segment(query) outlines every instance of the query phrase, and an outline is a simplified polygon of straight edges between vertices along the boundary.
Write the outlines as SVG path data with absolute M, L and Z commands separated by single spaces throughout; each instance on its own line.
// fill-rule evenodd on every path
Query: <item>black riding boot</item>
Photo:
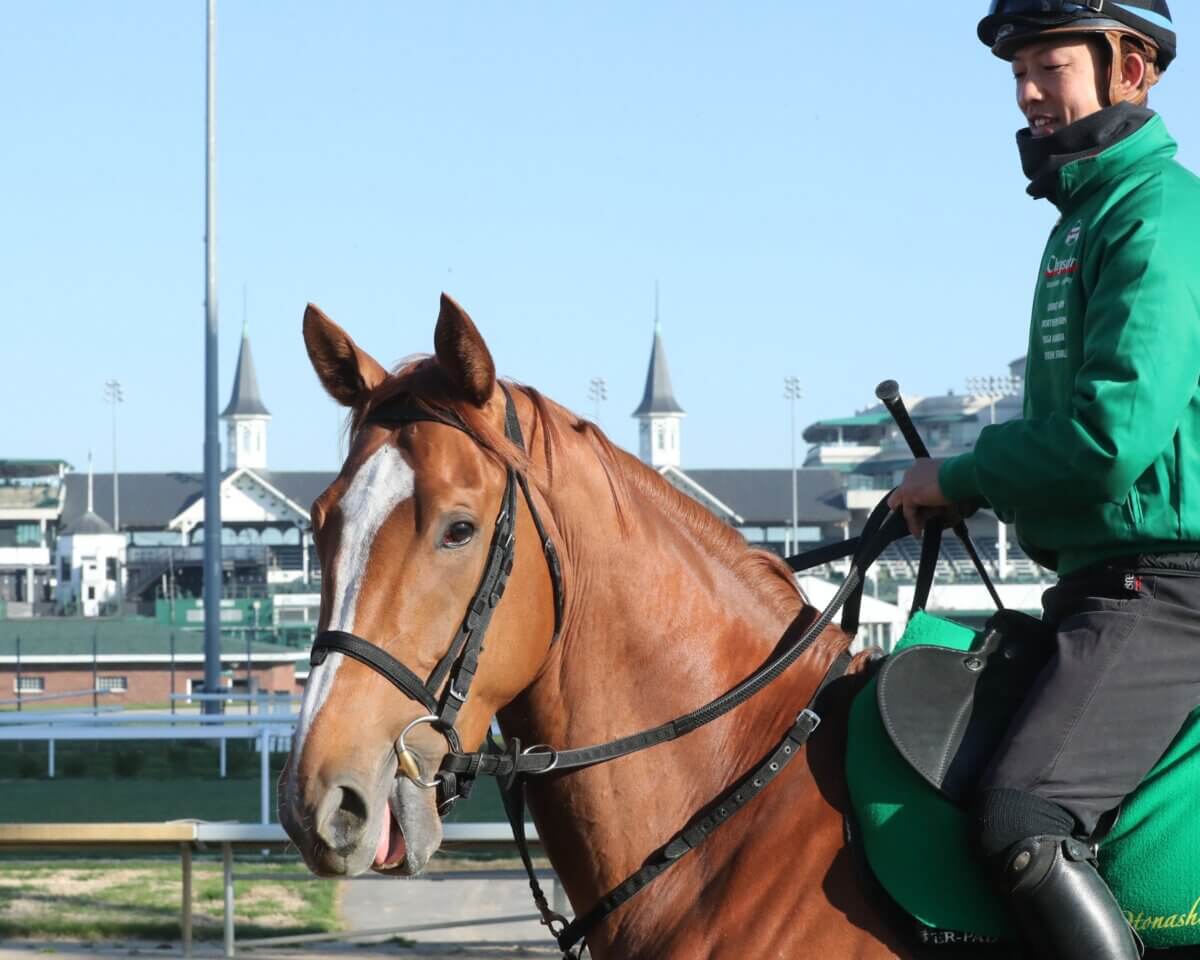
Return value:
M 1074 839 L 1058 836 L 1034 836 L 1009 847 L 993 865 L 1022 935 L 1039 956 L 1056 960 L 1138 960 L 1141 954 L 1140 946 L 1113 895 L 1093 865 L 1091 852 L 1086 845 Z

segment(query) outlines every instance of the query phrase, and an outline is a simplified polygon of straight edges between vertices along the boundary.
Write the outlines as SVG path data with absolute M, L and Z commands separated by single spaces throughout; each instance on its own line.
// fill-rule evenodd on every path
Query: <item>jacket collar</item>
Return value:
M 1177 143 L 1171 138 L 1161 118 L 1155 115 L 1139 129 L 1095 156 L 1073 161 L 1060 170 L 1059 208 L 1065 211 L 1077 207 L 1104 185 L 1125 175 L 1138 165 L 1149 159 L 1170 160 L 1177 153 Z

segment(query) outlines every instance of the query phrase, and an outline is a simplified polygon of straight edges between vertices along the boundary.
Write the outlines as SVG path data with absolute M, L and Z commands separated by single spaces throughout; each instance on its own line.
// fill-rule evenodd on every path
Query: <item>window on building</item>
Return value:
M 15 678 L 14 689 L 16 692 L 27 693 L 37 693 L 44 692 L 45 688 L 45 677 L 39 676 L 22 675 Z
M 94 586 L 87 586 L 87 600 L 95 600 L 96 596 L 96 591 Z
M 116 557 L 108 557 L 105 562 L 106 570 L 106 579 L 114 582 L 118 580 L 118 561 Z
M 126 692 L 128 688 L 127 680 L 127 676 L 99 676 L 97 679 L 97 688 L 102 691 L 121 692 Z
M 69 558 L 63 557 L 60 562 L 60 580 L 64 582 L 69 582 L 71 578 L 71 568 Z
M 42 546 L 41 528 L 38 522 L 15 521 L 0 522 L 0 547 Z

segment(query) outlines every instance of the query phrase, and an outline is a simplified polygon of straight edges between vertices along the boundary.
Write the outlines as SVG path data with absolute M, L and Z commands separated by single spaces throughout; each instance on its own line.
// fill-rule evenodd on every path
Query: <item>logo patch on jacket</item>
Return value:
M 1077 272 L 1079 268 L 1079 259 L 1073 256 L 1065 258 L 1061 258 L 1051 255 L 1047 263 L 1045 274 L 1046 278 L 1054 278 L 1059 277 Z
M 1082 221 L 1078 221 L 1073 225 L 1066 238 L 1065 242 L 1067 246 L 1073 246 L 1079 239 L 1082 232 Z

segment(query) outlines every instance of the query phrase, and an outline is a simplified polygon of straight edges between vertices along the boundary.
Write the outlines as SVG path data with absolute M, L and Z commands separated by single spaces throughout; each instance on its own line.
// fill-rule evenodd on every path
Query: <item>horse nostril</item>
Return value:
M 340 853 L 346 853 L 359 845 L 367 828 L 369 816 L 366 798 L 358 789 L 348 783 L 331 787 L 320 805 L 317 818 L 317 833 L 330 848 Z

